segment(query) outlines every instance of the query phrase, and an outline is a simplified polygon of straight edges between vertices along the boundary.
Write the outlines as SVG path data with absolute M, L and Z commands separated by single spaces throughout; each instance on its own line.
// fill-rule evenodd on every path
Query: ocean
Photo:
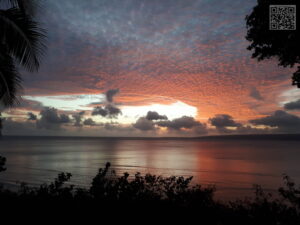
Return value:
M 282 175 L 287 174 L 300 185 L 300 135 L 266 135 L 262 136 L 256 135 L 254 136 L 238 136 L 194 138 L 100 138 L 74 137 L 1 137 L 0 142 L 0 155 L 7 158 L 6 171 L 0 173 L 0 183 L 9 188 L 17 188 L 20 182 L 24 182 L 34 186 L 53 181 L 57 174 L 61 172 L 68 172 L 72 173 L 71 183 L 81 187 L 88 187 L 99 168 L 104 167 L 106 162 L 110 162 L 118 175 L 128 171 L 132 176 L 137 172 L 168 176 L 174 175 L 187 177 L 193 176 L 193 182 L 204 186 L 215 185 L 217 189 L 215 198 L 226 199 L 234 199 L 253 195 L 253 184 L 258 184 L 268 191 L 273 192 L 283 185 Z

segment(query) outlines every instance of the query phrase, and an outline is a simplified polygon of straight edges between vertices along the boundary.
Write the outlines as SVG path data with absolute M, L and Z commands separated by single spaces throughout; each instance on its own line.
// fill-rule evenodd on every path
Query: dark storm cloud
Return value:
M 147 119 L 144 117 L 140 117 L 133 125 L 134 128 L 144 131 L 154 130 L 155 129 L 155 125 L 152 121 Z
M 143 131 L 157 131 L 159 127 L 163 127 L 168 128 L 169 134 L 174 134 L 197 135 L 202 135 L 207 133 L 207 129 L 206 124 L 203 124 L 198 121 L 196 121 L 193 117 L 185 116 L 171 120 L 167 120 L 167 116 L 162 116 L 158 113 L 157 112 L 149 111 L 146 117 L 140 117 L 132 126 L 137 129 Z M 153 121 L 156 120 L 160 120 L 156 122 Z
M 37 128 L 43 129 L 41 128 L 48 129 L 60 129 L 62 124 L 66 124 L 70 122 L 70 120 L 69 116 L 65 114 L 60 114 L 59 116 L 57 109 L 49 107 L 45 107 L 40 113 L 40 120 L 39 118 L 36 122 Z
M 108 112 L 105 108 L 101 106 L 98 106 L 94 108 L 92 112 L 92 116 L 94 116 L 99 115 L 103 117 L 107 116 Z
M 100 116 L 104 117 L 115 118 L 119 115 L 122 114 L 121 110 L 117 107 L 111 104 L 109 104 L 105 106 L 104 107 L 100 106 L 94 108 L 92 112 L 92 116 L 100 115 Z
M 121 111 L 113 102 L 113 98 L 118 92 L 119 94 L 119 89 L 111 89 L 105 92 L 106 99 L 106 102 L 104 106 L 98 106 L 94 108 L 92 112 L 92 116 L 96 116 L 99 115 L 103 117 L 115 118 L 119 117 L 117 116 L 123 113 Z
M 255 125 L 263 125 L 271 127 L 277 128 L 278 131 L 287 132 L 295 132 L 299 133 L 300 131 L 300 118 L 297 116 L 286 112 L 281 110 L 276 110 L 272 115 L 268 116 L 258 119 L 250 120 L 249 122 Z
M 161 115 L 154 111 L 148 111 L 147 116 L 146 114 L 146 119 L 151 120 L 168 120 L 168 117 L 164 115 Z
M 166 127 L 169 129 L 179 130 L 183 128 L 189 129 L 196 128 L 197 128 L 198 131 L 203 130 L 203 131 L 206 130 L 206 126 L 198 121 L 197 121 L 192 117 L 186 116 L 182 116 L 182 117 L 171 120 L 164 121 L 160 121 L 156 123 L 158 126 L 162 127 Z
M 69 123 L 70 121 L 70 119 L 68 115 L 64 114 L 60 114 L 60 122 L 63 123 Z
M 215 115 L 215 117 L 211 118 L 209 118 L 209 122 L 218 129 L 222 129 L 228 127 L 240 127 L 241 125 L 241 124 L 234 121 L 232 117 L 232 116 L 225 114 L 217 114 L 219 115 Z
M 112 90 L 108 90 L 106 93 L 106 100 L 110 103 L 114 102 L 113 101 L 113 97 L 118 93 L 119 93 L 119 89 L 110 89 Z
M 286 110 L 300 110 L 300 98 L 299 100 L 291 102 L 285 104 L 284 107 Z
M 28 120 L 35 121 L 37 120 L 37 116 L 31 112 L 28 112 L 27 115 L 28 116 Z
M 91 118 L 87 118 L 89 119 L 85 119 L 83 122 L 83 125 L 90 126 L 96 126 L 96 122 Z
M 3 122 L 3 134 L 8 135 L 18 135 L 25 136 L 29 135 L 44 136 L 56 136 L 60 135 L 67 136 L 69 135 L 74 136 L 80 135 L 81 136 L 84 134 L 90 136 L 107 136 L 109 137 L 114 136 L 118 137 L 119 136 L 131 136 L 128 134 L 132 134 L 132 132 L 137 135 L 140 135 L 135 128 L 129 125 L 125 126 L 120 124 L 114 123 L 99 124 L 93 125 L 92 121 L 88 119 L 83 122 L 87 124 L 79 129 L 74 129 L 71 131 L 67 129 L 62 129 L 66 127 L 59 128 L 58 126 L 53 127 L 53 126 L 49 129 L 38 129 L 35 123 L 28 121 L 16 121 L 10 118 L 5 118 Z
M 265 99 L 261 96 L 260 92 L 255 88 L 257 87 L 252 87 L 249 94 L 250 96 L 251 97 L 255 99 L 261 101 Z
M 115 106 L 111 104 L 109 104 L 105 106 L 105 110 L 107 110 L 108 114 L 108 116 L 112 118 L 116 118 L 120 113 L 121 115 L 121 110 Z
M 81 127 L 82 125 L 82 120 L 83 116 L 85 113 L 85 111 L 80 111 L 82 112 L 77 113 L 71 116 L 74 118 L 75 121 L 74 124 L 75 127 Z
M 33 135 L 36 130 L 36 125 L 33 123 L 28 121 L 24 122 L 18 122 L 13 120 L 9 118 L 6 118 L 3 122 L 3 133 L 9 135 Z

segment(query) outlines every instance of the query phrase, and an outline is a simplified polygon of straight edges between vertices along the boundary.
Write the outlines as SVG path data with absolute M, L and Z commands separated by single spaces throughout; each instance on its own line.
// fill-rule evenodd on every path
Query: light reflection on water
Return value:
M 0 174 L 0 181 L 9 184 L 14 184 L 18 181 L 23 181 L 35 185 L 52 181 L 58 172 L 69 172 L 73 173 L 72 182 L 81 186 L 88 186 L 97 172 L 98 168 L 103 167 L 108 160 L 119 174 L 126 171 L 133 175 L 137 172 L 145 173 L 149 172 L 154 174 L 166 176 L 172 175 L 185 176 L 194 176 L 193 182 L 204 184 L 215 184 L 217 188 L 217 197 L 225 199 L 249 195 L 253 184 L 259 184 L 268 189 L 277 189 L 282 183 L 282 174 L 286 173 L 300 183 L 300 166 L 299 162 L 300 156 L 299 142 L 294 141 L 230 140 L 166 140 L 162 139 L 148 140 L 95 139 L 91 138 L 21 138 L 17 139 L 3 138 L 0 142 L 0 155 L 7 157 L 7 171 Z

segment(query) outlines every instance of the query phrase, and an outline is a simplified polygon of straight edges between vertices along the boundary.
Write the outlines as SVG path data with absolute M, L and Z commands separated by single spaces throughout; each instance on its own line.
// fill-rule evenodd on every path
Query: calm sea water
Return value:
M 282 173 L 290 175 L 300 185 L 300 139 L 283 139 L 278 138 L 240 139 L 239 137 L 227 139 L 220 138 L 200 139 L 140 139 L 136 140 L 87 138 L 49 138 L 3 137 L 0 141 L 0 155 L 7 157 L 7 171 L 0 173 L 0 182 L 10 187 L 16 186 L 16 182 L 24 181 L 33 186 L 52 181 L 59 172 L 69 172 L 73 173 L 72 183 L 81 186 L 89 186 L 98 169 L 103 166 L 109 161 L 119 174 L 126 171 L 133 175 L 137 172 L 145 173 L 149 172 L 154 174 L 166 176 L 172 175 L 189 176 L 194 176 L 193 182 L 205 185 L 213 184 L 217 186 L 216 198 L 227 199 L 251 195 L 253 184 L 259 184 L 269 191 L 276 190 L 282 183 Z

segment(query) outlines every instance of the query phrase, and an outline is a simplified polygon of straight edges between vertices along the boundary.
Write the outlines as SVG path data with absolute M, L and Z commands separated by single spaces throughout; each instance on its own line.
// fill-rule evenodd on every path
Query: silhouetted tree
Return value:
M 172 223 L 172 219 L 179 221 L 184 218 L 184 224 L 191 224 L 197 221 L 205 221 L 204 224 L 229 225 L 239 224 L 254 225 L 260 224 L 267 225 L 291 225 L 300 224 L 300 189 L 288 176 L 284 176 L 285 185 L 279 189 L 276 195 L 265 191 L 258 185 L 254 185 L 255 197 L 226 202 L 213 199 L 214 187 L 203 188 L 199 185 L 191 185 L 192 177 L 186 178 L 173 176 L 169 177 L 163 177 L 149 174 L 143 175 L 137 173 L 132 177 L 126 172 L 120 177 L 110 167 L 108 162 L 105 167 L 99 170 L 93 181 L 90 189 L 82 188 L 76 188 L 68 183 L 71 177 L 71 173 L 60 173 L 51 184 L 44 184 L 39 187 L 31 187 L 22 182 L 17 192 L 6 189 L 0 186 L 0 210 L 2 218 L 9 212 L 18 215 L 25 212 L 26 216 L 31 215 L 30 220 L 38 215 L 43 215 L 47 218 L 66 218 L 70 219 L 79 215 L 86 220 L 95 215 L 94 221 L 104 219 L 106 215 L 111 223 L 112 216 L 125 221 L 127 215 L 132 215 L 133 220 L 141 218 L 155 222 L 163 222 L 166 218 L 168 223 Z
M 11 106 L 17 101 L 17 91 L 21 88 L 20 84 L 21 78 L 17 67 L 19 64 L 25 69 L 30 72 L 37 71 L 40 64 L 40 60 L 45 48 L 44 42 L 45 38 L 45 32 L 35 20 L 35 12 L 38 7 L 38 1 L 34 0 L 0 0 L 0 77 L 0 102 L 5 106 Z
M 292 67 L 296 64 L 300 63 L 300 29 L 292 30 L 271 30 L 269 27 L 269 11 L 270 5 L 296 5 L 298 11 L 299 10 L 300 2 L 299 0 L 258 0 L 258 4 L 254 8 L 250 15 L 247 15 L 246 18 L 247 32 L 246 39 L 251 42 L 247 49 L 254 51 L 251 57 L 259 59 L 258 61 L 275 57 L 279 60 L 279 66 L 288 67 Z M 300 67 L 299 65 L 297 71 L 293 74 L 292 79 L 292 84 L 300 88 Z M 298 14 L 297 18 L 296 25 L 299 26 L 299 20 L 300 16 Z

